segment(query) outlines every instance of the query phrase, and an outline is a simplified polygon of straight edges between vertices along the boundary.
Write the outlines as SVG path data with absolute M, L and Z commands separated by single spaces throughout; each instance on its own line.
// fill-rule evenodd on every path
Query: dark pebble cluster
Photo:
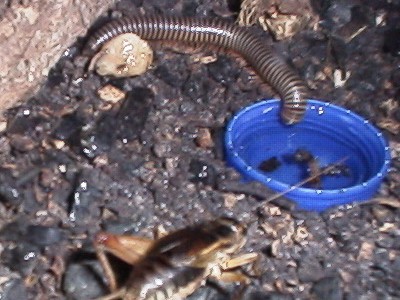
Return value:
M 294 203 L 281 197 L 270 203 L 260 204 L 275 193 L 259 183 L 243 183 L 236 172 L 225 165 L 222 139 L 224 127 L 234 112 L 244 106 L 264 98 L 272 98 L 278 95 L 235 55 L 201 45 L 197 48 L 154 43 L 155 61 L 152 68 L 136 78 L 117 79 L 84 72 L 87 58 L 80 54 L 85 39 L 80 39 L 65 52 L 38 93 L 26 103 L 7 112 L 7 128 L 0 136 L 0 295 L 3 300 L 26 299 L 92 299 L 107 293 L 107 287 L 93 248 L 93 235 L 100 230 L 151 237 L 160 224 L 167 232 L 222 215 L 234 217 L 248 225 L 248 241 L 243 250 L 261 253 L 261 259 L 253 266 L 246 266 L 244 271 L 252 278 L 250 286 L 242 287 L 212 281 L 198 290 L 188 299 L 197 300 L 226 299 L 269 300 L 310 299 L 400 299 L 400 146 L 399 142 L 400 118 L 400 1 L 312 1 L 321 20 L 318 29 L 302 31 L 290 40 L 276 42 L 260 29 L 250 29 L 267 36 L 265 42 L 278 49 L 310 85 L 314 98 L 326 100 L 353 110 L 380 127 L 390 142 L 393 158 L 391 169 L 377 196 L 368 202 L 334 208 L 321 214 L 296 210 Z M 141 11 L 203 17 L 212 16 L 235 20 L 240 1 L 190 0 L 158 1 L 121 0 L 99 23 L 110 18 L 136 14 Z M 107 85 L 115 86 L 127 95 L 118 103 L 107 103 L 99 97 L 98 90 Z M 129 267 L 112 260 L 121 278 L 129 272 Z M 334 72 L 340 72 L 343 83 L 334 87 Z M 276 167 L 278 162 L 270 161 L 261 166 L 266 171 Z

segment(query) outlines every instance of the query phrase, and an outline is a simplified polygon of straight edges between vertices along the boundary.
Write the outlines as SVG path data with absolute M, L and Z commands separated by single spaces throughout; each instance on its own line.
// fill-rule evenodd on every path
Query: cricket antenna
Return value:
M 348 156 L 345 157 L 333 163 L 327 167 L 317 173 L 312 175 L 292 186 L 288 189 L 282 192 L 276 194 L 268 198 L 257 206 L 256 209 L 257 212 L 262 207 L 267 203 L 271 202 L 300 187 L 307 183 L 312 181 L 322 175 L 325 175 L 336 168 L 344 163 L 348 158 Z

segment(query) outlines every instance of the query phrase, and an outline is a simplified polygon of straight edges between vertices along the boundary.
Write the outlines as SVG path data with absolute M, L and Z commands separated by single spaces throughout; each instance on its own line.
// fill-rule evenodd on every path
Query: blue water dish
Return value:
M 256 180 L 261 182 L 278 193 L 289 191 L 285 196 L 296 202 L 299 209 L 321 212 L 331 207 L 348 203 L 368 200 L 374 196 L 387 173 L 390 162 L 390 150 L 386 141 L 382 135 L 369 121 L 350 111 L 332 104 L 315 100 L 308 100 L 306 112 L 303 120 L 298 124 L 289 126 L 282 123 L 280 117 L 280 100 L 270 100 L 256 103 L 239 111 L 228 124 L 225 138 L 226 158 L 229 165 L 237 169 L 242 175 L 244 180 Z M 311 154 L 321 169 L 336 165 L 342 167 L 343 172 L 331 176 L 325 175 L 319 176 L 319 186 L 315 187 L 310 183 L 294 188 L 295 185 L 309 177 L 309 166 L 295 161 L 294 156 L 299 151 L 305 151 Z M 269 170 L 260 168 L 263 162 L 270 161 L 277 165 Z

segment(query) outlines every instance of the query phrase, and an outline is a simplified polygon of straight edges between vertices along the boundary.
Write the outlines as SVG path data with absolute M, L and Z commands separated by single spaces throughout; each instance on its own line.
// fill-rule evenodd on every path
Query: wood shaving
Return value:
M 112 85 L 109 84 L 99 89 L 98 92 L 99 97 L 103 100 L 112 103 L 116 103 L 125 98 L 126 94 L 125 92 Z

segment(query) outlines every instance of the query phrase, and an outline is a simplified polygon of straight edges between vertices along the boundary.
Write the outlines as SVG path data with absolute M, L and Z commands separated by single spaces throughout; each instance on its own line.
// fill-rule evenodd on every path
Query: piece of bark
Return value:
M 62 54 L 79 36 L 83 36 L 92 22 L 117 0 L 59 0 L 55 1 L 37 0 L 29 1 L 9 1 L 10 8 L 5 6 L 8 4 L 0 4 L 0 114 L 17 103 L 25 100 L 34 94 L 40 85 L 46 78 L 50 69 L 58 60 Z

